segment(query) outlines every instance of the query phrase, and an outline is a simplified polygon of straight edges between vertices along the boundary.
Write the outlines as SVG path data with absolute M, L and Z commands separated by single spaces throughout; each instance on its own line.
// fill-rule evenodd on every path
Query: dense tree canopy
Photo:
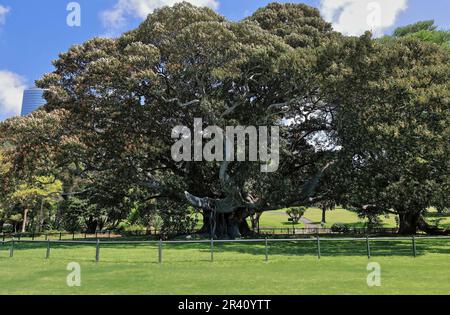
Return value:
M 84 173 L 95 172 L 95 191 L 102 191 L 101 204 L 114 204 L 123 199 L 132 187 L 145 187 L 148 195 L 184 202 L 183 190 L 195 195 L 215 199 L 214 207 L 226 212 L 230 219 L 241 223 L 249 211 L 261 211 L 303 202 L 309 196 L 304 187 L 318 170 L 326 164 L 323 152 L 317 152 L 306 139 L 313 133 L 330 129 L 327 105 L 321 100 L 315 52 L 321 41 L 328 42 L 338 37 L 320 17 L 317 11 L 305 6 L 282 6 L 279 17 L 270 18 L 273 6 L 258 11 L 253 18 L 237 23 L 231 23 L 209 9 L 199 9 L 185 3 L 157 10 L 136 30 L 128 33 L 118 39 L 94 39 L 63 54 L 55 63 L 56 71 L 44 77 L 38 84 L 48 90 L 46 111 L 64 108 L 68 112 L 66 131 L 80 142 L 73 147 L 81 148 Z M 172 128 L 178 125 L 192 126 L 195 117 L 202 117 L 205 126 L 241 126 L 280 125 L 286 137 L 282 145 L 282 165 L 276 174 L 260 174 L 258 163 L 175 163 L 170 154 Z M 309 44 L 292 45 L 294 35 L 305 36 L 306 29 L 313 34 L 314 41 Z M 293 25 L 281 25 L 285 14 L 298 18 Z M 293 119 L 294 123 L 289 126 L 282 125 L 282 119 Z M 228 170 L 219 177 L 219 168 Z M 224 229 L 234 224 L 222 222 Z M 240 213 L 237 219 L 232 217 L 236 212 Z M 293 155 L 293 150 L 303 153 Z M 225 176 L 231 180 L 224 183 Z
M 357 206 L 361 211 L 381 213 L 392 212 L 400 216 L 400 233 L 414 233 L 427 207 L 437 206 L 436 196 L 444 196 L 449 186 L 450 162 L 449 158 L 450 128 L 450 95 L 449 84 L 450 56 L 445 50 L 417 39 L 406 38 L 382 44 L 367 40 L 363 54 L 356 56 L 349 56 L 353 65 L 351 74 L 340 78 L 336 82 L 337 96 L 341 104 L 337 119 L 339 137 L 342 148 L 340 152 L 342 177 L 345 181 L 348 190 L 346 194 L 350 204 Z
M 329 206 L 341 201 L 361 212 L 401 214 L 403 232 L 415 231 L 422 213 L 430 206 L 446 207 L 449 188 L 449 91 L 448 87 L 449 53 L 438 46 L 404 35 L 418 31 L 435 31 L 430 24 L 399 30 L 391 40 L 372 40 L 369 33 L 359 38 L 342 36 L 320 17 L 318 10 L 304 5 L 271 3 L 243 21 L 231 22 L 208 8 L 197 8 L 185 2 L 156 10 L 137 28 L 115 39 L 96 38 L 72 47 L 54 62 L 55 70 L 37 82 L 39 87 L 46 89 L 47 106 L 27 117 L 12 119 L 0 124 L 0 139 L 3 150 L 1 185 L 30 184 L 35 176 L 48 176 L 61 182 L 61 216 L 66 229 L 75 229 L 82 225 L 92 230 L 105 226 L 116 227 L 125 220 L 134 221 L 133 216 L 139 212 L 149 225 L 156 210 L 165 223 L 185 222 L 170 230 L 178 231 L 183 227 L 192 226 L 192 209 L 188 202 L 202 210 L 205 225 L 202 231 L 208 233 L 213 226 L 217 237 L 235 237 L 250 232 L 245 218 L 267 211 L 322 202 Z M 194 118 L 202 118 L 204 126 L 278 126 L 280 130 L 280 165 L 275 173 L 262 173 L 259 162 L 177 162 L 171 157 L 172 129 L 177 126 L 193 127 Z

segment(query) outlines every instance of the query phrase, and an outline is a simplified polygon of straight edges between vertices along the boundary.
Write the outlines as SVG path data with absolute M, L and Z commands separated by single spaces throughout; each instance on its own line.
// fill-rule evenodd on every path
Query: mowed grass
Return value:
M 337 208 L 326 212 L 326 223 L 323 227 L 330 227 L 336 223 L 342 223 L 347 224 L 353 227 L 364 227 L 368 220 L 359 218 L 356 213 L 342 208 Z M 288 221 L 289 217 L 286 213 L 286 210 L 279 210 L 263 213 L 260 220 L 260 227 L 265 227 L 288 228 L 292 227 L 292 222 Z M 322 211 L 318 208 L 308 208 L 303 217 L 308 219 L 320 227 L 322 216 Z M 392 228 L 396 226 L 395 218 L 394 214 L 389 216 L 381 216 L 382 226 L 388 228 Z M 303 228 L 305 224 L 299 223 L 295 228 Z
M 260 219 L 260 227 L 262 228 L 266 227 L 267 228 L 292 228 L 294 224 L 290 221 L 288 221 L 289 217 L 286 213 L 286 210 L 278 210 L 276 211 L 271 211 L 263 213 Z M 303 222 L 299 222 L 299 223 L 295 225 L 295 228 L 303 228 L 304 226 Z
M 326 223 L 324 227 L 328 228 L 337 223 L 343 223 L 353 227 L 363 227 L 367 225 L 368 220 L 359 218 L 355 212 L 339 207 L 326 213 Z M 288 221 L 289 217 L 285 210 L 280 210 L 263 213 L 260 220 L 260 226 L 263 227 L 286 228 L 292 227 L 292 222 Z M 438 213 L 436 209 L 430 208 L 426 214 L 426 218 L 430 224 L 434 224 L 438 221 L 441 228 L 450 228 L 450 213 Z M 303 217 L 309 219 L 316 225 L 321 226 L 322 214 L 321 209 L 312 207 L 307 209 Z M 397 225 L 394 214 L 384 216 L 380 216 L 382 227 L 389 228 L 395 228 Z M 295 228 L 303 228 L 305 224 L 299 223 Z
M 450 212 L 443 213 L 439 213 L 433 208 L 428 211 L 427 215 L 427 219 L 430 224 L 437 224 L 441 228 L 450 228 Z
M 209 244 L 172 244 L 163 246 L 163 264 L 157 264 L 157 246 L 148 244 L 120 245 L 101 245 L 100 262 L 95 262 L 95 245 L 53 245 L 49 261 L 44 259 L 46 245 L 21 243 L 16 246 L 13 258 L 9 258 L 8 245 L 0 246 L 0 294 L 199 294 L 203 295 L 218 294 L 390 294 L 450 294 L 450 239 L 428 240 L 417 239 L 417 258 L 412 257 L 412 243 L 406 240 L 385 241 L 379 240 L 370 242 L 372 257 L 368 260 L 365 241 L 321 241 L 321 260 L 317 256 L 317 243 L 312 239 L 307 241 L 274 243 L 269 243 L 269 262 L 265 261 L 264 243 L 253 244 L 239 243 L 215 245 L 214 262 L 210 261 L 211 257 Z M 66 278 L 70 272 L 66 270 L 68 262 L 78 262 L 81 267 L 81 287 L 67 287 Z M 381 267 L 381 287 L 368 287 L 366 280 L 368 275 L 367 266 L 369 262 L 378 262 Z
M 351 211 L 339 207 L 335 209 L 326 212 L 326 221 L 325 227 L 330 227 L 336 223 L 342 223 L 347 224 L 354 227 L 363 227 L 367 224 L 368 220 L 359 218 L 355 212 Z M 322 217 L 322 211 L 317 208 L 308 208 L 304 216 L 312 221 L 317 224 L 320 224 Z M 383 227 L 392 228 L 396 226 L 395 217 L 396 216 L 392 215 L 387 216 L 379 216 Z

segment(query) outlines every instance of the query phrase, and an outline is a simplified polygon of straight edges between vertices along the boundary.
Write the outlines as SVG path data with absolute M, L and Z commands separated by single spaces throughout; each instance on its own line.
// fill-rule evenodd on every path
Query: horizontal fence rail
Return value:
M 40 232 L 18 233 L 0 233 L 0 240 L 4 241 L 9 238 L 15 238 L 19 240 L 23 238 L 29 238 L 33 240 L 37 238 L 52 239 L 62 240 L 64 238 L 68 238 L 73 240 L 76 238 L 82 238 L 86 239 L 95 238 L 115 238 L 122 237 L 145 236 L 153 236 L 156 238 L 171 238 L 183 235 L 195 235 L 195 231 L 178 233 L 163 233 L 157 230 L 120 231 L 106 230 L 101 231 L 91 232 L 82 231 L 74 232 Z M 269 228 L 263 227 L 254 231 L 254 236 L 266 237 L 275 236 L 319 235 L 391 235 L 399 233 L 397 228 L 347 228 L 343 231 L 338 231 L 331 228 Z
M 126 245 L 149 244 L 157 246 L 158 254 L 158 263 L 162 263 L 164 245 L 179 244 L 209 244 L 210 260 L 214 262 L 215 245 L 224 244 L 249 243 L 258 244 L 264 244 L 264 255 L 265 261 L 269 261 L 269 248 L 270 244 L 279 244 L 284 242 L 295 243 L 312 243 L 311 251 L 312 249 L 320 260 L 324 253 L 323 248 L 332 243 L 352 242 L 359 242 L 365 245 L 365 254 L 370 259 L 374 254 L 373 246 L 379 242 L 385 242 L 404 241 L 408 242 L 405 246 L 410 256 L 417 257 L 418 253 L 417 247 L 417 243 L 423 240 L 450 240 L 450 236 L 415 236 L 407 237 L 403 236 L 395 237 L 343 237 L 339 238 L 325 237 L 320 237 L 318 234 L 316 237 L 302 238 L 276 238 L 221 240 L 223 239 L 184 240 L 144 240 L 126 241 L 102 240 L 98 238 L 92 241 L 86 240 L 23 240 L 16 239 L 0 241 L 1 246 L 6 245 L 9 253 L 9 257 L 13 257 L 16 247 L 20 244 L 45 244 L 46 250 L 45 258 L 49 260 L 52 247 L 52 245 L 66 245 L 70 244 L 79 245 L 90 245 L 95 248 L 95 261 L 100 262 L 101 245 Z M 446 253 L 450 254 L 450 242 Z M 394 248 L 386 248 L 390 251 Z M 406 246 L 409 243 L 411 247 Z M 355 243 L 351 244 L 355 247 Z

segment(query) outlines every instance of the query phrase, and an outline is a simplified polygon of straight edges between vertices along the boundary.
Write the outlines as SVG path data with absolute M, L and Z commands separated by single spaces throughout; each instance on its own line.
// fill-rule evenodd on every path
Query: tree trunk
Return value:
M 421 216 L 420 211 L 413 211 L 405 212 L 401 211 L 403 212 L 399 212 L 399 218 L 400 224 L 398 233 L 402 235 L 413 235 L 417 233 L 418 226 L 419 224 L 419 220 Z
M 252 235 L 253 233 L 246 220 L 249 215 L 247 209 L 240 209 L 230 214 L 216 213 L 214 218 L 215 224 L 215 233 L 214 237 L 220 239 L 235 239 L 243 236 Z M 204 210 L 203 219 L 203 226 L 199 232 L 200 233 L 211 235 L 211 225 L 214 225 L 214 222 L 211 222 L 211 213 Z
M 263 213 L 258 212 L 256 213 L 255 213 L 250 216 L 251 222 L 251 230 L 256 233 L 260 232 L 259 231 L 259 226 L 260 218 L 262 214 Z
M 94 234 L 97 230 L 98 223 L 97 220 L 94 220 L 93 217 L 90 217 L 88 221 L 87 220 L 86 225 L 87 231 L 85 231 L 89 234 Z
M 324 208 L 326 207 L 322 208 L 322 220 L 321 222 L 325 224 L 326 222 L 326 208 Z
M 38 232 L 42 232 L 43 231 L 43 227 L 45 219 L 44 214 L 44 199 L 42 198 L 40 206 L 39 216 L 38 221 Z
M 21 232 L 24 233 L 26 232 L 27 223 L 28 219 L 28 214 L 29 210 L 26 208 L 24 211 L 23 221 L 22 228 Z

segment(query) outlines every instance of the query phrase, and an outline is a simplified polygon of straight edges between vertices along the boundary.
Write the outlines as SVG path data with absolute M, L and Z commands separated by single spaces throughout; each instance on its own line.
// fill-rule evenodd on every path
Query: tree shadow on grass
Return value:
M 320 256 L 367 256 L 370 251 L 370 256 L 414 256 L 414 251 L 412 241 L 404 240 L 371 240 L 367 249 L 367 243 L 365 239 L 355 241 L 334 241 L 320 240 Z M 301 256 L 306 255 L 319 256 L 317 240 L 312 239 L 307 241 L 268 242 L 268 255 L 291 256 Z M 215 250 L 216 254 L 223 253 L 231 253 L 260 256 L 264 258 L 265 254 L 264 241 L 260 244 L 254 243 L 253 244 L 239 243 L 226 244 L 222 243 L 215 245 Z M 450 239 L 437 240 L 431 239 L 416 239 L 416 256 L 432 253 L 439 254 L 450 254 Z

